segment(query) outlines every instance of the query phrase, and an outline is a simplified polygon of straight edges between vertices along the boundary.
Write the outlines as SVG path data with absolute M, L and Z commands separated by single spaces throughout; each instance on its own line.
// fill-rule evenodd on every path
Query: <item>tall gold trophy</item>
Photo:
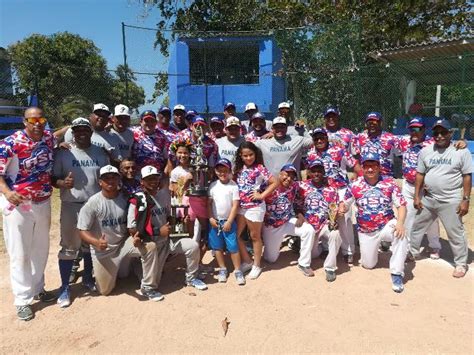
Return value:
M 328 226 L 330 231 L 337 230 L 338 228 L 337 217 L 338 207 L 336 203 L 330 203 L 328 207 L 328 220 L 329 218 Z
M 171 199 L 171 206 L 170 221 L 171 229 L 170 238 L 184 238 L 190 236 L 188 231 L 185 219 L 188 213 L 189 206 L 183 205 L 183 197 L 185 192 L 186 180 L 183 176 L 177 180 L 177 188 L 174 195 Z
M 191 184 L 189 194 L 192 196 L 200 196 L 204 197 L 208 195 L 208 189 L 209 185 L 208 172 L 209 168 L 207 160 L 204 154 L 204 145 L 203 141 L 205 136 L 201 126 L 196 126 L 196 132 L 198 137 L 197 142 L 195 145 L 195 155 L 192 160 L 191 164 L 193 168 L 193 183 Z

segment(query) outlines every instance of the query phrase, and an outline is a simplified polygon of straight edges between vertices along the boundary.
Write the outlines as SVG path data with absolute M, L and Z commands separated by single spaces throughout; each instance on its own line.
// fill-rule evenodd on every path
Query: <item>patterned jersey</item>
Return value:
M 210 167 L 213 167 L 217 160 L 218 154 L 218 148 L 216 143 L 209 136 L 205 135 L 203 139 L 203 153 L 207 160 Z M 190 129 L 185 129 L 177 134 L 175 140 L 184 140 L 189 139 L 195 146 L 198 142 L 194 137 Z M 169 150 L 169 156 L 175 161 L 175 153 Z M 194 158 L 194 152 L 191 153 L 191 158 Z
M 36 142 L 29 138 L 24 129 L 20 130 L 0 141 L 0 175 L 3 176 L 9 188 L 30 199 L 36 201 L 43 200 L 49 197 L 52 191 L 51 178 L 53 163 L 53 149 L 56 142 L 52 134 L 48 131 L 44 131 L 42 139 Z
M 166 129 L 157 127 L 157 131 L 158 130 L 163 134 L 165 135 L 167 139 L 170 143 L 174 141 L 176 137 L 179 132 L 180 131 L 175 128 L 176 127 L 170 126 Z
M 354 139 L 354 153 L 362 156 L 368 153 L 375 153 L 380 155 L 381 159 L 381 175 L 393 176 L 393 156 L 399 147 L 398 137 L 388 132 L 382 131 L 379 136 L 372 138 L 368 136 L 367 132 L 359 133 Z
M 293 184 L 287 188 L 280 186 L 269 196 L 265 200 L 266 204 L 265 225 L 274 227 L 275 228 L 279 227 L 289 221 L 295 215 L 293 207 L 298 187 L 298 182 L 293 182 Z
M 384 176 L 380 176 L 379 180 L 374 186 L 367 183 L 364 177 L 360 177 L 351 183 L 346 191 L 345 199 L 354 198 L 357 208 L 357 223 L 359 232 L 369 233 L 381 230 L 394 216 L 393 205 L 398 208 L 400 206 L 405 206 L 406 202 L 401 193 L 400 189 L 392 177 Z
M 338 204 L 339 200 L 337 189 L 331 186 L 324 185 L 318 189 L 311 180 L 298 182 L 298 186 L 296 202 L 297 210 L 303 212 L 306 220 L 312 225 L 317 234 L 319 233 L 328 220 L 328 216 L 329 204 L 333 203 Z
M 168 158 L 168 148 L 170 143 L 165 135 L 161 131 L 157 129 L 154 134 L 150 135 L 145 134 L 141 128 L 134 130 L 134 142 L 132 148 L 132 157 L 135 161 L 137 165 L 137 169 L 139 170 L 145 166 L 150 165 L 156 167 L 159 171 L 163 171 Z
M 355 167 L 355 160 L 349 152 L 339 144 L 334 144 L 330 143 L 328 147 L 325 151 L 320 152 L 313 146 L 308 153 L 306 160 L 306 164 L 308 164 L 312 161 L 318 159 L 322 160 L 324 164 L 325 172 L 329 185 L 338 188 L 347 186 L 348 182 L 347 176 L 343 166 Z
M 251 142 L 255 142 L 263 138 L 259 137 L 261 136 L 257 136 L 256 131 L 253 131 L 245 135 L 245 140 Z M 268 133 L 268 132 L 265 128 L 265 132 L 264 134 Z
M 244 166 L 241 171 L 237 174 L 236 181 L 239 191 L 240 203 L 240 207 L 247 209 L 255 207 L 261 204 L 263 202 L 260 200 L 252 200 L 252 195 L 254 191 L 263 192 L 268 182 L 271 177 L 271 175 L 267 168 L 260 164 L 250 167 Z
M 122 191 L 127 197 L 127 198 L 136 193 L 142 191 L 140 181 L 136 179 L 135 178 L 132 182 L 126 181 L 122 181 Z
M 402 170 L 403 176 L 408 183 L 414 184 L 416 175 L 416 171 L 418 163 L 418 157 L 421 149 L 434 143 L 433 138 L 427 138 L 426 136 L 424 141 L 413 145 L 409 135 L 399 137 L 399 148 L 402 154 Z
M 345 148 L 348 152 L 352 154 L 352 146 L 355 135 L 352 131 L 346 128 L 340 128 L 339 130 L 335 131 L 333 131 L 327 130 L 329 142 L 333 144 L 337 144 Z

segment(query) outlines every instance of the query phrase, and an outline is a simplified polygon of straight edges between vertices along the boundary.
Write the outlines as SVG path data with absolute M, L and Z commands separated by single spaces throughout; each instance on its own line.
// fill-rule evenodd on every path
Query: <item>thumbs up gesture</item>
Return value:
M 102 251 L 106 249 L 108 245 L 105 234 L 102 234 L 100 238 L 98 240 L 97 245 L 96 245 L 98 249 Z
M 139 232 L 138 231 L 136 232 L 132 235 L 133 243 L 133 244 L 135 247 L 139 247 L 142 243 L 141 239 L 140 238 Z
M 72 172 L 69 172 L 69 173 L 63 181 L 63 184 L 65 188 L 72 189 L 74 186 L 74 179 L 72 175 Z

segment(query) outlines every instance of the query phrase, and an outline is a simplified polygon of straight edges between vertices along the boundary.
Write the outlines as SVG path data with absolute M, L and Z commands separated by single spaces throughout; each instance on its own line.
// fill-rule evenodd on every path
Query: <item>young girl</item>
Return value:
M 262 271 L 260 264 L 262 255 L 262 249 L 263 245 L 261 235 L 262 227 L 266 209 L 264 200 L 268 196 L 277 188 L 278 182 L 263 165 L 263 160 L 261 151 L 252 142 L 243 142 L 240 146 L 236 153 L 235 178 L 239 189 L 240 205 L 239 213 L 237 219 L 237 232 L 239 248 L 243 262 L 240 269 L 244 272 L 251 270 L 248 278 L 253 279 L 258 278 Z M 245 242 L 239 237 L 247 226 L 252 241 L 254 252 L 254 260 L 252 266 L 252 260 L 246 248 Z

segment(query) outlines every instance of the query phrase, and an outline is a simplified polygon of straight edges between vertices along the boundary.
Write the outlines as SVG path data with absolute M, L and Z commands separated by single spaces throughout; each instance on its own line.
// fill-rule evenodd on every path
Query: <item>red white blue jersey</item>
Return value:
M 139 128 L 133 131 L 134 135 L 134 142 L 132 148 L 132 157 L 135 161 L 137 165 L 137 169 L 139 170 L 145 166 L 150 165 L 156 167 L 159 171 L 163 171 L 168 158 L 168 148 L 170 143 L 165 135 L 161 131 L 157 129 L 154 134 L 150 135 L 145 134 L 141 128 Z
M 354 153 L 362 156 L 369 153 L 375 154 L 379 154 L 381 158 L 381 175 L 393 176 L 393 157 L 399 145 L 398 141 L 398 137 L 388 132 L 383 131 L 378 137 L 369 137 L 367 132 L 359 133 L 354 139 Z
M 338 144 L 331 144 L 331 142 L 325 151 L 320 152 L 313 146 L 308 153 L 306 160 L 307 164 L 319 158 L 324 163 L 325 173 L 329 185 L 338 188 L 347 186 L 348 182 L 347 175 L 342 165 L 352 167 L 355 165 L 355 160 L 349 152 L 345 148 Z
M 158 126 L 157 130 L 158 130 L 163 134 L 165 135 L 169 143 L 173 142 L 176 138 L 177 135 L 180 131 L 175 128 L 176 127 L 170 126 L 166 129 L 160 128 Z
M 251 208 L 256 207 L 263 202 L 260 200 L 252 200 L 252 195 L 254 191 L 261 192 L 265 190 L 265 188 L 268 184 L 271 175 L 267 168 L 260 164 L 250 167 L 244 166 L 241 171 L 237 174 L 236 181 L 239 191 L 240 203 L 240 207 L 247 209 Z
M 418 157 L 421 150 L 425 147 L 430 145 L 434 143 L 433 138 L 427 138 L 422 142 L 415 144 L 412 143 L 409 135 L 404 135 L 406 136 L 399 137 L 399 148 L 402 154 L 402 172 L 403 176 L 408 183 L 414 184 L 416 175 L 416 171 L 418 163 Z
M 42 139 L 36 142 L 29 138 L 24 130 L 20 130 L 0 141 L 0 174 L 5 180 L 9 188 L 26 197 L 34 201 L 43 200 L 49 197 L 52 191 L 51 178 L 53 163 L 53 149 L 55 144 L 55 140 L 52 134 L 48 131 L 44 131 Z
M 340 128 L 339 130 L 335 131 L 331 131 L 327 129 L 328 139 L 330 143 L 335 144 L 342 146 L 350 153 L 352 153 L 352 145 L 355 134 L 350 130 L 346 128 Z
M 305 218 L 313 227 L 317 234 L 319 233 L 328 220 L 328 216 L 329 204 L 333 203 L 338 204 L 339 200 L 337 189 L 331 186 L 325 185 L 319 188 L 315 186 L 311 180 L 307 180 L 298 183 L 298 188 L 296 201 L 297 211 L 303 211 Z
M 351 183 L 346 191 L 345 199 L 347 200 L 353 197 L 355 201 L 357 209 L 357 223 L 359 231 L 365 233 L 380 231 L 390 220 L 394 219 L 394 215 L 393 206 L 397 207 L 406 206 L 406 202 L 401 193 L 400 189 L 393 178 L 388 176 L 380 176 L 379 180 L 375 185 L 371 185 L 366 181 L 364 177 L 360 177 Z
M 287 188 L 280 186 L 269 196 L 265 199 L 266 205 L 266 212 L 264 221 L 266 226 L 270 226 L 276 228 L 286 223 L 295 216 L 293 205 L 295 200 L 296 194 L 298 187 L 298 183 L 293 181 L 293 184 Z
M 217 160 L 218 154 L 218 148 L 216 143 L 208 136 L 204 134 L 203 141 L 203 153 L 206 158 L 208 162 L 209 166 L 213 167 Z M 196 145 L 198 142 L 194 137 L 191 130 L 188 128 L 178 133 L 175 139 L 176 141 L 190 140 L 193 145 Z M 173 160 L 175 157 L 175 153 L 169 150 L 169 155 Z M 191 152 L 191 158 L 194 158 L 194 152 Z
M 245 140 L 251 142 L 255 142 L 263 138 L 259 136 L 257 136 L 256 131 L 253 131 L 245 135 Z M 268 133 L 268 132 L 265 128 L 265 132 L 264 134 Z

